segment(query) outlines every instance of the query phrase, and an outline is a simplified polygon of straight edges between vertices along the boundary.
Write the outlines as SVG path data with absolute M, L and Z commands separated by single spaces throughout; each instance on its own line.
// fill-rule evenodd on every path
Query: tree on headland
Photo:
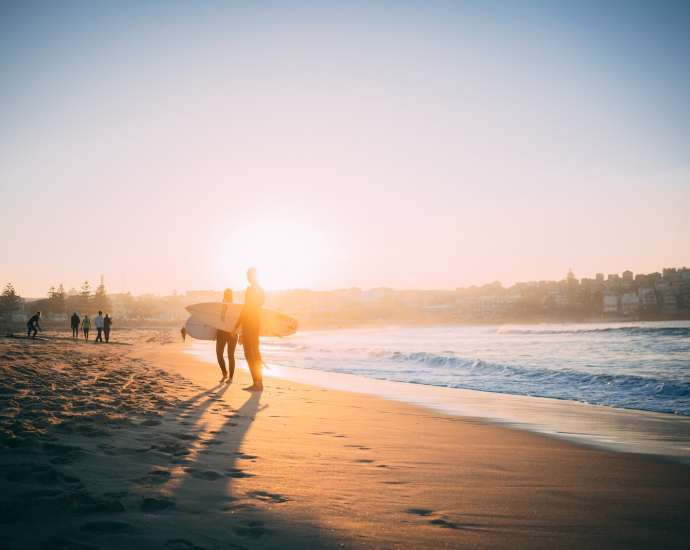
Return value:
M 91 288 L 87 280 L 81 288 L 80 293 L 79 291 L 78 306 L 82 313 L 89 313 L 92 303 L 92 299 Z
M 52 313 L 54 304 L 52 299 L 55 293 L 55 287 L 51 286 L 47 294 L 46 299 L 40 300 L 40 306 L 41 311 L 46 311 L 44 312 Z
M 4 315 L 13 313 L 19 309 L 21 304 L 21 297 L 16 292 L 12 284 L 8 283 L 4 289 L 0 298 L 0 314 Z
M 62 316 L 65 312 L 68 299 L 68 295 L 64 288 L 63 284 L 61 284 L 56 291 L 52 286 L 48 293 L 49 307 L 51 312 Z
M 105 288 L 104 284 L 100 284 L 97 288 L 92 300 L 94 310 L 109 312 L 112 307 L 112 304 L 110 299 Z

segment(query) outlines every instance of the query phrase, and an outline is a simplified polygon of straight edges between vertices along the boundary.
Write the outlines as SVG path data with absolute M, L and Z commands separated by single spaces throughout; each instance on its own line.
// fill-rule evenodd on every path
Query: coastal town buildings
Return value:
M 626 320 L 690 318 L 690 268 L 664 268 L 661 273 L 637 274 L 625 270 L 621 275 L 597 273 L 594 278 L 577 279 L 571 270 L 561 281 L 547 280 L 520 282 L 507 288 L 497 281 L 485 285 L 451 290 L 397 290 L 383 287 L 365 290 L 356 287 L 331 291 L 312 291 L 304 289 L 266 291 L 266 307 L 296 318 L 303 324 L 348 326 L 360 323 L 399 322 L 430 323 L 483 323 L 560 320 L 581 321 L 612 319 Z M 111 316 L 121 322 L 155 322 L 181 324 L 189 317 L 184 307 L 193 303 L 219 301 L 223 299 L 223 290 L 190 290 L 184 293 L 175 292 L 166 296 L 151 294 L 133 296 L 129 293 L 109 294 Z M 68 291 L 62 311 L 53 311 L 50 300 L 22 298 L 14 311 L 1 311 L 0 315 L 7 320 L 21 321 L 31 312 L 40 309 L 48 319 L 65 319 L 73 312 L 96 314 L 84 307 L 82 294 L 72 288 Z M 234 292 L 234 302 L 243 303 L 244 290 Z

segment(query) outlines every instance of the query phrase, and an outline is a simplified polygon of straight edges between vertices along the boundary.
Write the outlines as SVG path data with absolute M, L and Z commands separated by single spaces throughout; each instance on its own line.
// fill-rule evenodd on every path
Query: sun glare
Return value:
M 229 281 L 237 281 L 239 274 L 244 282 L 244 274 L 249 267 L 258 267 L 260 274 L 260 282 L 265 289 L 273 289 L 306 288 L 315 284 L 326 246 L 324 236 L 295 222 L 274 220 L 268 220 L 253 224 L 250 228 L 226 237 L 223 249 L 228 252 L 218 259 L 218 270 Z

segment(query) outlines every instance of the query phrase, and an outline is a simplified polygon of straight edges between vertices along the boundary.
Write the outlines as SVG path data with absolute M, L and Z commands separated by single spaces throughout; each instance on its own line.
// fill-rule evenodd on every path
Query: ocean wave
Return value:
M 266 343 L 266 356 L 280 364 L 401 382 L 570 400 L 617 407 L 690 415 L 690 322 L 675 322 L 517 325 L 379 330 L 366 333 L 308 334 L 296 339 Z
M 502 334 L 533 335 L 581 334 L 620 333 L 628 335 L 674 336 L 686 337 L 690 337 L 690 327 L 657 327 L 635 326 L 625 326 L 621 327 L 586 328 L 538 329 L 509 328 L 501 327 L 497 333 Z
M 459 357 L 423 352 L 403 353 L 399 351 L 370 350 L 367 359 L 356 365 L 342 363 L 325 365 L 319 361 L 312 368 L 392 381 L 465 389 L 579 401 L 587 403 L 684 415 L 690 415 L 690 383 L 679 380 L 672 380 L 629 374 L 590 372 L 574 369 L 560 370 L 487 361 L 477 358 Z

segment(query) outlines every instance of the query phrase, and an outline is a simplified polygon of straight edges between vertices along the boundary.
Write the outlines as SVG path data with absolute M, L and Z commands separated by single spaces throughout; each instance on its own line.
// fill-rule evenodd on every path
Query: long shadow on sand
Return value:
M 141 508 L 148 514 L 147 523 L 155 533 L 171 532 L 170 524 L 173 520 L 178 528 L 177 536 L 166 535 L 165 543 L 168 547 L 193 548 L 242 548 L 312 548 L 342 546 L 342 541 L 335 541 L 318 526 L 304 522 L 297 528 L 280 519 L 269 509 L 290 501 L 285 495 L 252 489 L 252 478 L 261 475 L 260 457 L 246 454 L 240 450 L 248 432 L 258 413 L 268 406 L 261 406 L 261 394 L 240 392 L 232 397 L 232 404 L 224 397 L 231 387 L 225 384 L 220 384 L 178 404 L 176 409 L 185 411 L 164 427 L 164 443 L 173 446 L 161 449 L 170 453 L 169 467 L 152 473 L 149 477 L 153 489 L 149 496 L 143 496 Z
M 343 545 L 320 526 L 303 520 L 298 527 L 285 522 L 276 507 L 294 505 L 287 498 L 272 491 L 256 491 L 251 480 L 262 475 L 261 457 L 244 454 L 241 449 L 253 421 L 271 421 L 261 416 L 261 394 L 233 391 L 238 389 L 221 383 L 206 391 L 173 375 L 124 357 L 81 355 L 70 346 L 64 350 L 37 342 L 29 347 L 14 345 L 5 348 L 0 359 L 0 394 L 6 407 L 0 413 L 0 512 L 1 548 L 127 548 L 235 549 L 240 548 L 329 548 Z M 179 387 L 180 383 L 200 390 L 187 400 L 175 403 L 164 385 Z

